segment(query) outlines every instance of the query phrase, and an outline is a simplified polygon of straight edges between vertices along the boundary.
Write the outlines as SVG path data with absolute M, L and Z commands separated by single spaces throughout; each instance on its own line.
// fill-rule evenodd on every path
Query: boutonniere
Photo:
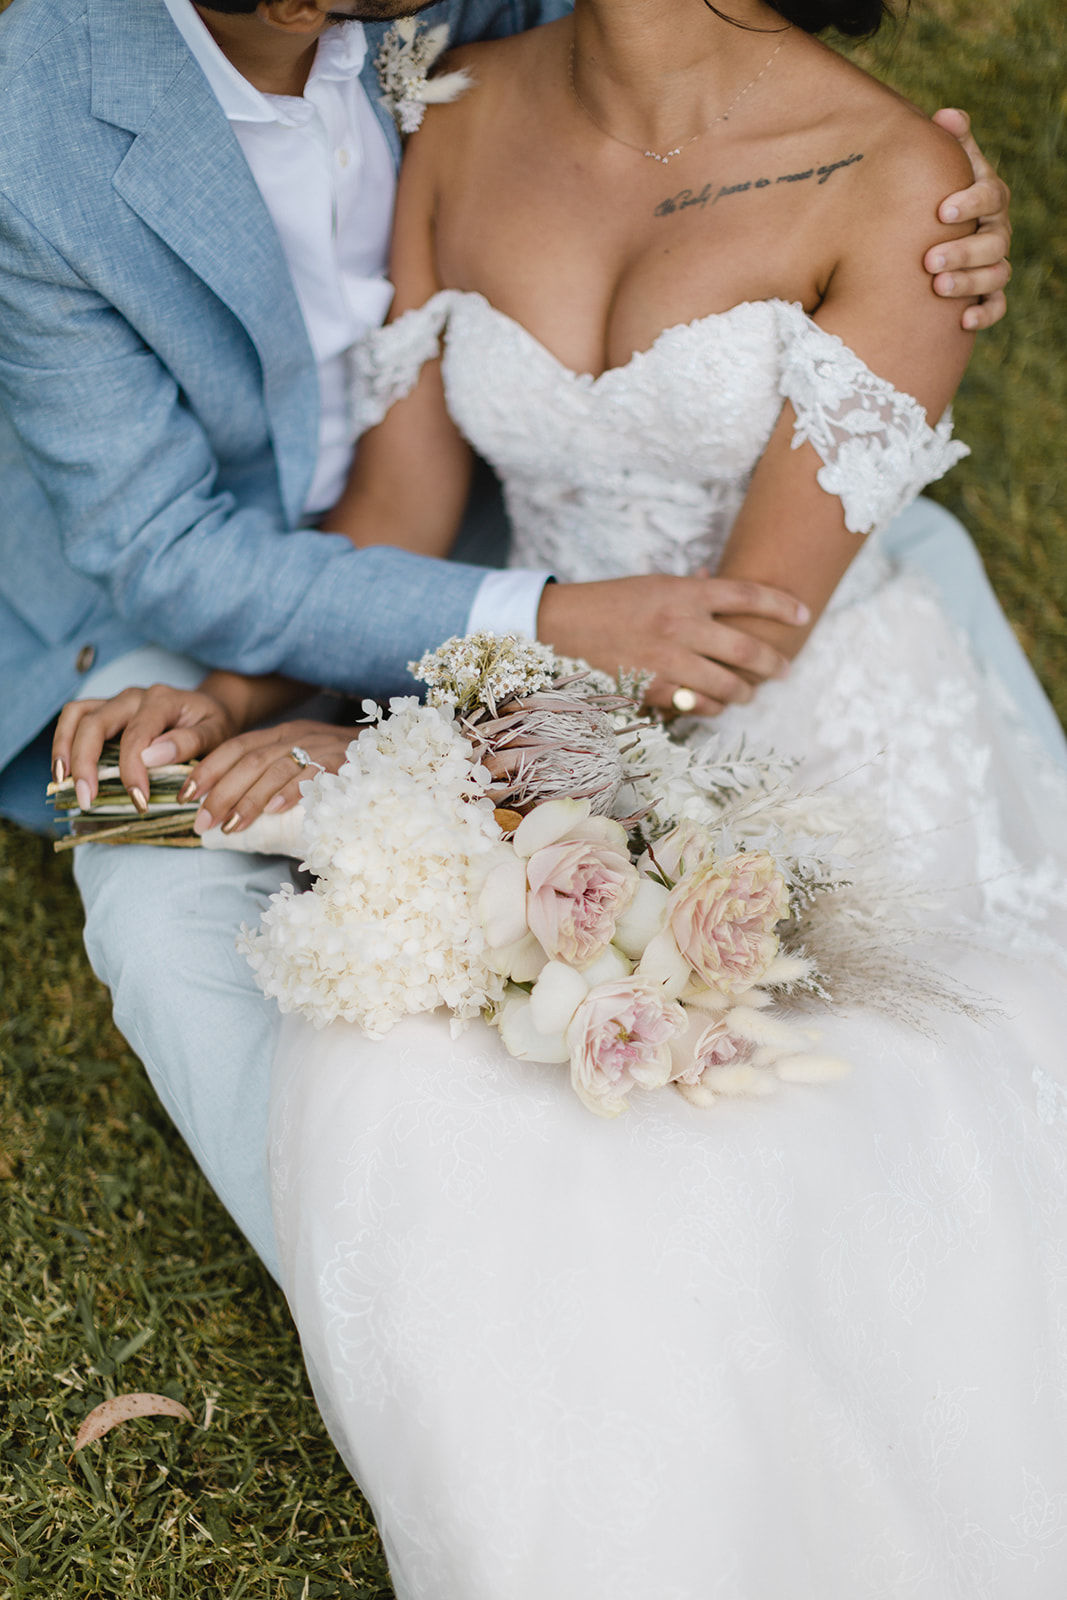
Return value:
M 426 105 L 451 102 L 459 97 L 473 83 L 470 74 L 463 69 L 430 78 L 429 71 L 448 46 L 448 29 L 445 24 L 428 29 L 414 17 L 402 17 L 385 34 L 375 62 L 383 98 L 402 134 L 409 134 L 421 127 Z

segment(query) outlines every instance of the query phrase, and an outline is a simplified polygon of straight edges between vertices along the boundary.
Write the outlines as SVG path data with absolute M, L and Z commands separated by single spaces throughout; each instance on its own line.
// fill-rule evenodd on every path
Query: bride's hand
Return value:
M 193 828 L 200 835 L 219 825 L 226 834 L 243 832 L 261 813 L 279 813 L 291 809 L 300 799 L 300 783 L 314 777 L 318 766 L 337 773 L 357 730 L 306 720 L 296 720 L 264 729 L 256 729 L 229 739 L 199 763 L 182 796 L 186 799 L 197 798 L 201 804 Z M 316 765 L 304 768 L 293 755 L 294 748 L 305 752 Z
M 1004 317 L 1007 307 L 1004 291 L 1013 273 L 1008 258 L 1012 231 L 1009 213 L 1010 191 L 982 152 L 972 134 L 970 120 L 964 111 L 942 108 L 932 119 L 959 140 L 971 163 L 975 182 L 967 189 L 945 198 L 938 210 L 939 219 L 946 224 L 976 221 L 979 227 L 967 236 L 934 246 L 924 257 L 924 267 L 932 275 L 935 292 L 947 298 L 980 298 L 980 304 L 967 306 L 961 318 L 963 327 L 969 330 L 988 328 Z
M 90 807 L 98 789 L 98 765 L 104 745 L 120 735 L 119 776 L 138 811 L 146 810 L 149 787 L 148 767 L 190 762 L 231 737 L 237 726 L 229 709 L 219 700 L 200 689 L 179 689 L 159 684 L 146 688 L 129 688 L 106 700 L 94 699 L 70 701 L 59 714 L 52 750 L 52 771 L 57 782 L 69 775 L 74 779 L 78 804 L 83 811 Z
M 691 577 L 653 575 L 586 583 L 546 585 L 538 614 L 538 637 L 561 654 L 579 657 L 613 676 L 622 667 L 639 668 L 656 674 L 646 696 L 646 704 L 666 710 L 678 709 L 672 698 L 679 689 L 690 690 L 696 700 L 685 708 L 701 715 L 716 715 L 727 703 L 749 701 L 754 691 L 751 683 L 786 674 L 790 662 L 773 647 L 723 620 L 728 615 L 758 617 L 803 628 L 810 619 L 807 607 L 782 591 L 752 582 L 718 578 L 701 573 Z

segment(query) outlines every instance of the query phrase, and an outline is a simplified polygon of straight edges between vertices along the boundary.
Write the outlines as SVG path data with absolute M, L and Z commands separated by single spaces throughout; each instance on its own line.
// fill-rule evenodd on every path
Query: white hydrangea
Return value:
M 446 711 L 400 698 L 391 702 L 389 720 L 373 722 L 349 747 L 347 761 L 338 774 L 321 773 L 304 790 L 306 864 L 318 877 L 311 890 L 298 894 L 289 889 L 273 897 L 257 931 L 243 929 L 243 946 L 262 990 L 285 1011 L 298 1011 L 320 1026 L 339 1018 L 356 1022 L 373 1038 L 384 1035 L 401 1017 L 446 1006 L 460 1019 L 470 1019 L 501 999 L 504 981 L 485 963 L 485 938 L 476 914 L 476 893 L 491 858 L 502 847 L 491 801 L 484 797 L 489 775 L 470 761 L 470 746 Z

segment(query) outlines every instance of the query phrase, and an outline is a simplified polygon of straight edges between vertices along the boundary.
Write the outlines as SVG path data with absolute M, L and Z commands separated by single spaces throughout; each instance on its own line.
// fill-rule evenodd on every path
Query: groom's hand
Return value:
M 934 292 L 947 298 L 978 299 L 979 303 L 964 308 L 961 324 L 968 330 L 989 328 L 1006 314 L 1007 305 L 1004 291 L 1013 273 L 1008 258 L 1012 231 L 1009 213 L 1010 191 L 983 154 L 971 132 L 970 117 L 963 111 L 945 108 L 935 113 L 933 121 L 957 138 L 971 162 L 975 181 L 969 188 L 946 198 L 937 211 L 942 223 L 977 222 L 977 230 L 963 237 L 935 246 L 925 255 L 924 266 L 933 276 Z
M 670 711 L 676 690 L 689 689 L 697 699 L 689 709 L 701 715 L 716 715 L 727 703 L 751 700 L 755 683 L 787 673 L 789 661 L 770 646 L 722 620 L 729 615 L 757 616 L 800 627 L 809 620 L 807 608 L 785 593 L 759 584 L 700 575 L 690 577 L 654 575 L 576 584 L 547 584 L 538 612 L 538 637 L 562 654 L 578 657 L 614 676 L 620 668 L 640 668 L 655 675 L 646 696 L 647 704 Z

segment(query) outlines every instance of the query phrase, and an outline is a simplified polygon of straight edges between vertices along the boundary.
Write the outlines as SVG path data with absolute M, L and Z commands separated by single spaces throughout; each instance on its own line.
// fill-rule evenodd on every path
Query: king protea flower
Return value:
M 607 712 L 630 703 L 621 696 L 593 696 L 552 688 L 500 703 L 493 714 L 482 708 L 460 721 L 473 746 L 476 760 L 488 770 L 493 781 L 487 792 L 496 807 L 523 813 L 544 800 L 564 798 L 589 800 L 593 815 L 609 815 L 625 776 L 618 733 Z

